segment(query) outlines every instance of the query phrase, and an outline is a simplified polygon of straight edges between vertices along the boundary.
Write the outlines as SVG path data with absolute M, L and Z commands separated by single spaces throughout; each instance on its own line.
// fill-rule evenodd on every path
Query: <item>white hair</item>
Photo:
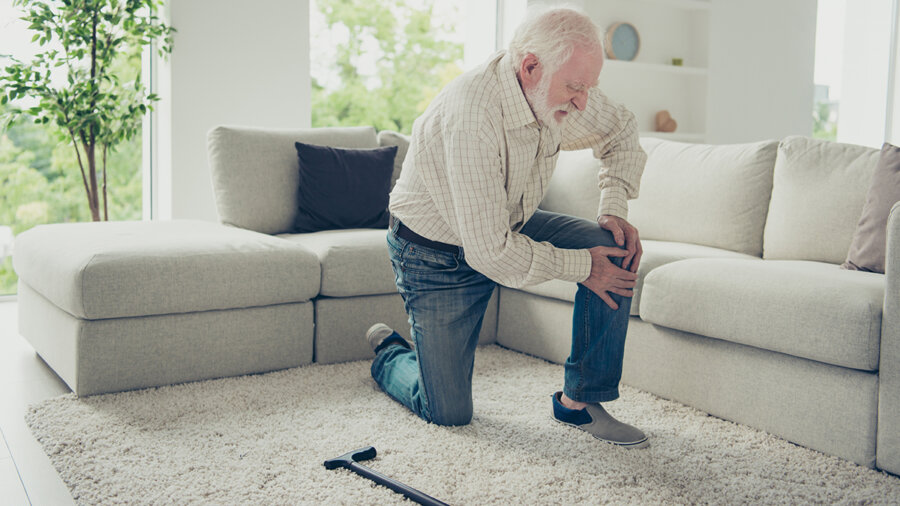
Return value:
M 603 48 L 599 29 L 587 15 L 571 7 L 555 8 L 544 5 L 529 8 L 526 19 L 518 26 L 509 45 L 509 49 L 514 67 L 518 70 L 522 62 L 528 54 L 534 54 L 544 68 L 544 72 L 552 74 L 570 58 L 575 48 L 579 47 L 602 56 Z

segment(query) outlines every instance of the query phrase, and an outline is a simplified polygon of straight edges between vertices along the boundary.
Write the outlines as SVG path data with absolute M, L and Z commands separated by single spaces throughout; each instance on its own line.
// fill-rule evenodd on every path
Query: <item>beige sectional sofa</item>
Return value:
M 690 145 L 649 138 L 641 140 L 649 156 L 639 199 L 631 202 L 629 218 L 641 231 L 645 251 L 627 339 L 623 382 L 734 421 L 763 429 L 807 447 L 900 474 L 900 206 L 895 206 L 889 226 L 887 275 L 841 270 L 879 152 L 873 149 L 795 137 L 777 141 L 725 146 Z M 399 145 L 394 180 L 407 147 L 403 135 L 366 128 L 283 130 L 218 127 L 209 136 L 210 166 L 222 225 L 187 221 L 40 226 L 19 236 L 14 263 L 20 275 L 20 331 L 75 392 L 82 395 L 269 370 L 318 362 L 324 364 L 372 357 L 362 335 L 371 323 L 381 321 L 409 334 L 402 302 L 394 286 L 383 230 L 339 230 L 291 234 L 298 180 L 295 141 L 353 148 Z M 489 308 L 480 340 L 562 363 L 568 354 L 574 283 L 551 282 L 519 290 L 499 288 Z M 542 208 L 593 218 L 597 208 L 596 161 L 586 152 L 562 152 Z
M 730 146 L 690 145 L 645 138 L 642 143 L 649 156 L 639 198 L 630 204 L 630 220 L 642 232 L 644 251 L 626 346 L 623 382 L 725 418 L 774 433 L 794 442 L 865 465 L 900 473 L 900 313 L 896 313 L 900 267 L 900 206 L 894 207 L 886 275 L 842 269 L 879 154 L 879 150 L 797 137 L 776 141 Z M 501 289 L 498 343 L 561 363 L 568 354 L 566 334 L 559 329 L 569 320 L 574 291 L 563 283 L 552 282 L 518 291 Z M 563 153 L 544 204 L 548 209 L 589 216 L 599 195 L 586 181 L 596 170 L 587 153 Z

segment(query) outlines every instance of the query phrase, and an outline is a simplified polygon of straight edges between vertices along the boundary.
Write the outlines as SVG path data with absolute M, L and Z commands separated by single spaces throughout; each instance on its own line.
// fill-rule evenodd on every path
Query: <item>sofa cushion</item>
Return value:
M 386 239 L 387 230 L 357 229 L 334 230 L 303 234 L 284 234 L 279 237 L 303 246 L 317 254 L 321 267 L 321 283 L 320 294 L 324 296 L 343 297 L 397 293 L 394 274 L 391 266 Z
M 397 146 L 397 152 L 394 161 L 394 167 L 391 179 L 390 187 L 393 188 L 400 175 L 402 169 L 402 165 L 409 147 L 410 138 L 403 134 L 396 132 L 387 130 L 383 130 L 377 133 L 377 139 L 378 145 L 383 147 L 392 146 Z
M 556 167 L 549 183 L 548 188 L 539 207 L 544 210 L 594 220 L 598 218 L 600 194 L 598 175 L 600 166 L 591 149 L 573 151 L 560 151 Z
M 875 172 L 870 183 L 863 211 L 852 239 L 847 258 L 842 267 L 850 269 L 881 273 L 885 273 L 887 223 L 889 214 L 893 205 L 900 201 L 900 148 L 884 142 Z
M 208 133 L 208 152 L 216 203 L 220 221 L 227 224 L 268 234 L 288 233 L 292 230 L 298 205 L 299 164 L 294 142 L 346 148 L 378 148 L 374 127 L 349 127 L 298 129 L 264 129 L 245 127 L 219 126 Z
M 773 190 L 764 237 L 764 259 L 794 259 L 818 261 L 839 264 L 845 260 L 880 153 L 879 149 L 801 137 L 788 137 L 780 143 L 775 167 Z
M 366 149 L 347 149 L 313 145 L 297 142 L 295 146 L 298 152 L 300 177 L 298 195 L 298 209 L 293 231 L 300 233 L 337 229 L 364 228 L 386 228 L 388 224 L 388 199 L 395 155 L 397 150 L 396 146 Z
M 885 284 L 883 275 L 840 269 L 838 265 L 805 261 L 753 261 L 721 259 L 692 259 L 671 263 L 653 270 L 645 279 L 639 317 L 648 322 L 683 331 L 743 344 L 835 365 L 869 371 L 878 369 L 882 312 Z
M 638 278 L 630 311 L 630 315 L 638 315 L 642 288 L 645 277 L 652 270 L 662 265 L 680 260 L 691 258 L 738 258 L 760 260 L 756 257 L 722 249 L 685 243 L 648 240 L 642 240 L 642 246 L 644 251 L 638 271 Z M 553 280 L 522 288 L 526 292 L 570 302 L 574 302 L 577 289 L 576 283 L 559 280 Z
M 642 177 L 639 198 L 629 203 L 630 222 L 639 229 L 642 238 L 667 241 L 684 242 L 720 248 L 761 257 L 763 232 L 770 198 L 777 143 L 773 141 L 728 145 L 689 144 L 645 137 L 641 142 L 649 157 Z
M 631 308 L 631 315 L 639 315 L 643 285 L 647 275 L 658 267 L 677 261 L 694 258 L 722 258 L 752 260 L 760 260 L 754 256 L 723 249 L 686 243 L 648 240 L 642 240 L 644 252 L 638 271 L 639 278 Z
M 638 228 L 643 239 L 684 242 L 731 250 L 757 256 L 762 255 L 762 237 L 770 196 L 777 141 L 718 146 L 680 143 L 653 138 L 641 138 L 641 144 L 649 156 L 641 181 L 639 198 L 629 202 L 629 221 Z M 597 219 L 600 195 L 598 180 L 599 163 L 589 150 L 560 153 L 557 166 L 540 207 L 546 210 L 592 219 Z
M 300 246 L 275 237 L 237 228 L 201 221 L 178 220 L 153 222 L 102 222 L 40 225 L 17 236 L 14 266 L 20 278 L 39 294 L 72 315 L 85 320 L 154 315 L 264 306 L 307 301 L 318 294 L 320 274 L 319 262 L 314 253 Z

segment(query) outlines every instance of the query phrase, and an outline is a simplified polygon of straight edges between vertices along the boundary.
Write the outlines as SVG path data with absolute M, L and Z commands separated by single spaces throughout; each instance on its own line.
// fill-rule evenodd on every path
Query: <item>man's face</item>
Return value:
M 575 110 L 584 110 L 588 100 L 588 90 L 596 85 L 603 62 L 602 55 L 589 53 L 580 48 L 576 47 L 568 61 L 564 64 L 552 75 L 541 74 L 539 82 L 531 88 L 525 90 L 525 95 L 537 118 L 543 125 L 556 126 L 561 124 L 568 114 Z

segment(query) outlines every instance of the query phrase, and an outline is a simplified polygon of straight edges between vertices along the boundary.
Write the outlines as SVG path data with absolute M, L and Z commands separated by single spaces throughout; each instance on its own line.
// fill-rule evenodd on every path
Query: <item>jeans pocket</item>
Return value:
M 389 254 L 392 260 L 399 259 L 402 255 L 402 251 L 406 242 L 405 240 L 397 238 L 393 233 L 389 231 L 386 238 L 389 250 Z
M 442 273 L 453 272 L 459 268 L 459 261 L 455 254 L 423 247 L 413 243 L 408 243 L 404 248 L 400 260 L 400 266 L 404 271 L 422 274 L 435 273 Z

